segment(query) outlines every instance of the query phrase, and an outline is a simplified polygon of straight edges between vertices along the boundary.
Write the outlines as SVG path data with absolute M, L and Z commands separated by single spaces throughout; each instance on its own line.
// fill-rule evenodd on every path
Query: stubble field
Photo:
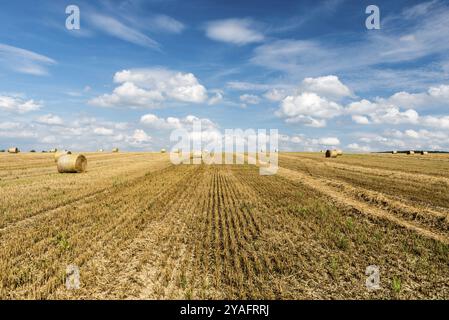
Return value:
M 172 165 L 167 154 L 145 153 L 87 153 L 88 172 L 81 174 L 57 174 L 52 154 L 25 154 L 0 154 L 0 299 L 332 299 L 420 299 L 449 298 L 449 155 L 410 156 L 399 154 L 345 155 L 336 159 L 325 159 L 322 154 L 304 153 L 280 153 L 278 175 L 260 177 L 258 167 L 251 165 Z M 365 270 L 370 264 L 380 267 L 380 290 L 367 291 Z M 81 286 L 78 290 L 66 290 L 66 267 L 71 264 L 79 266 Z

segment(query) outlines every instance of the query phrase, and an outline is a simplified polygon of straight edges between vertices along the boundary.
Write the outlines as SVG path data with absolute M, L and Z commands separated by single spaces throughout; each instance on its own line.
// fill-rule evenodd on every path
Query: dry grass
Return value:
M 448 199 L 449 157 L 430 155 L 420 159 L 404 155 L 345 155 L 336 159 L 325 159 L 323 154 L 281 154 L 279 175 L 260 177 L 258 167 L 246 165 L 233 166 L 171 165 L 167 154 L 136 153 L 86 154 L 89 162 L 88 172 L 77 175 L 58 175 L 52 154 L 24 154 L 16 155 L 0 154 L 0 298 L 78 299 L 87 298 L 161 298 L 246 298 L 293 299 L 320 298 L 402 298 L 449 298 Z M 81 273 L 81 288 L 73 292 L 64 287 L 64 275 L 67 264 L 79 265 Z M 371 264 L 379 265 L 381 272 L 381 290 L 370 292 L 365 287 L 365 268 Z

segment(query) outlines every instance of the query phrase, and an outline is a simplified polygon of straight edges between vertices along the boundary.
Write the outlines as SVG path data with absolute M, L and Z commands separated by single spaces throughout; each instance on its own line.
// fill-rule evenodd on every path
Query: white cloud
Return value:
M 95 13 L 88 15 L 89 22 L 93 25 L 98 29 L 112 36 L 131 43 L 145 47 L 156 49 L 159 49 L 159 44 L 154 40 L 137 30 L 132 28 L 125 25 L 121 22 L 112 17 L 100 14 Z
M 264 40 L 264 35 L 258 31 L 253 21 L 249 19 L 227 19 L 225 20 L 220 20 L 209 22 L 206 27 L 206 35 L 211 39 L 218 41 L 230 43 L 240 45 L 244 45 L 250 43 L 259 42 Z
M 427 92 L 413 93 L 402 91 L 394 94 L 386 100 L 388 102 L 404 108 L 422 108 L 432 106 L 443 106 L 448 104 L 449 96 L 449 85 L 441 85 L 437 86 L 433 86 L 428 89 Z
M 301 85 L 300 90 L 307 92 L 313 92 L 325 97 L 332 99 L 339 99 L 339 98 L 352 96 L 353 94 L 349 88 L 341 82 L 337 76 L 333 75 L 314 78 L 309 77 L 304 79 Z
M 370 115 L 371 118 L 374 123 L 383 124 L 406 124 L 408 123 L 413 124 L 417 124 L 419 119 L 419 114 L 415 110 L 411 109 L 402 112 L 398 108 L 394 107 L 390 107 L 382 110 L 377 111 Z
M 316 119 L 310 116 L 299 115 L 292 118 L 287 118 L 284 122 L 291 124 L 301 123 L 309 127 L 321 128 L 326 127 L 327 123 L 326 120 L 322 119 Z
M 62 119 L 58 116 L 52 114 L 48 114 L 46 115 L 40 116 L 35 120 L 38 122 L 43 124 L 54 125 L 61 125 L 64 123 Z
M 287 95 L 286 91 L 282 89 L 272 89 L 268 91 L 264 94 L 264 96 L 265 98 L 271 101 L 280 101 L 284 99 Z
M 313 41 L 297 40 L 277 40 L 270 43 L 263 44 L 255 49 L 251 62 L 258 65 L 272 69 L 288 72 L 298 72 L 299 68 L 311 69 L 312 61 L 318 62 L 322 58 L 326 58 L 329 54 L 326 49 L 321 47 L 319 43 Z M 305 75 L 307 72 L 303 72 Z
M 227 82 L 227 87 L 231 89 L 243 91 L 252 90 L 266 90 L 270 89 L 273 85 L 266 84 L 254 83 L 242 81 L 231 81 Z
M 160 14 L 154 17 L 151 22 L 151 27 L 163 31 L 171 33 L 180 33 L 185 29 L 185 25 L 181 22 L 169 16 Z
M 435 130 L 430 131 L 425 129 L 407 129 L 403 131 L 393 129 L 389 129 L 380 134 L 368 133 L 364 133 L 360 134 L 359 141 L 365 144 L 372 150 L 407 150 L 411 149 L 420 150 L 447 150 L 449 147 L 449 136 L 447 132 Z
M 425 15 L 411 15 L 404 12 L 392 12 L 383 18 L 382 32 L 365 34 L 345 42 L 333 41 L 328 38 L 309 40 L 273 40 L 263 44 L 255 49 L 251 62 L 265 68 L 282 71 L 297 76 L 319 76 L 325 74 L 333 74 L 342 73 L 354 75 L 361 74 L 370 82 L 368 74 L 375 68 L 382 68 L 381 64 L 393 64 L 413 61 L 427 56 L 430 63 L 424 66 L 431 68 L 431 64 L 446 59 L 449 48 L 449 6 L 444 2 L 440 1 L 435 5 L 428 7 Z M 414 10 L 420 11 L 417 6 L 406 6 L 409 13 Z M 407 80 L 420 81 L 410 75 Z
M 160 118 L 157 116 L 153 114 L 146 114 L 141 117 L 140 122 L 141 123 L 150 127 L 158 129 L 173 129 L 180 128 L 181 126 L 180 120 L 177 118 L 170 117 L 166 119 L 162 118 Z
M 423 125 L 436 128 L 449 129 L 449 116 L 443 116 L 439 117 L 435 116 L 424 116 L 426 117 L 422 117 L 422 123 Z
M 6 68 L 10 68 L 17 72 L 34 75 L 47 75 L 48 73 L 47 66 L 51 65 L 56 64 L 56 61 L 46 56 L 27 50 L 20 48 L 15 47 L 0 43 L 0 61 Z
M 12 96 L 0 95 L 0 110 L 22 114 L 29 112 L 38 110 L 42 107 L 40 103 L 38 103 L 33 100 L 25 100 L 18 96 Z
M 191 73 L 184 73 L 161 68 L 153 69 L 141 69 L 125 70 L 118 72 L 114 75 L 114 82 L 120 84 L 111 94 L 105 94 L 90 100 L 89 104 L 96 106 L 106 107 L 117 106 L 146 107 L 158 107 L 162 101 L 170 100 L 175 101 L 193 103 L 201 103 L 206 101 L 208 97 L 206 88 L 200 84 L 196 77 Z
M 210 91 L 214 93 L 214 96 L 211 97 L 208 102 L 209 105 L 215 105 L 223 101 L 223 92 L 220 90 L 212 90 Z
M 378 99 L 377 103 L 364 99 L 353 103 L 350 103 L 345 112 L 352 114 L 352 120 L 357 123 L 362 124 L 368 124 L 371 122 L 377 124 L 417 124 L 419 119 L 419 113 L 412 109 L 408 109 L 402 112 L 399 107 L 393 105 L 382 99 Z
M 145 131 L 140 129 L 136 129 L 133 134 L 132 139 L 134 143 L 138 144 L 150 142 L 152 139 L 152 137 L 148 135 Z
M 258 96 L 250 94 L 244 94 L 240 96 L 240 101 L 246 104 L 251 104 L 255 105 L 260 103 L 261 99 Z
M 101 96 L 94 98 L 89 101 L 89 104 L 96 106 L 102 107 L 121 106 L 144 107 L 156 107 L 158 103 L 164 100 L 162 93 L 156 90 L 147 90 L 140 88 L 131 82 L 125 82 L 114 89 L 112 94 L 105 94 Z
M 16 122 L 0 122 L 0 130 L 5 130 L 16 129 L 20 127 L 20 123 Z
M 170 130 L 182 128 L 187 129 L 191 129 L 194 123 L 200 123 L 203 129 L 212 130 L 218 128 L 218 125 L 209 119 L 207 118 L 199 118 L 193 115 L 189 115 L 183 118 L 171 117 L 161 118 L 153 114 L 146 114 L 141 117 L 140 123 L 152 128 L 164 130 Z
M 279 109 L 276 113 L 279 117 L 287 118 L 287 122 L 291 123 L 300 122 L 310 126 L 319 127 L 323 127 L 326 123 L 323 119 L 329 119 L 342 114 L 343 108 L 338 104 L 325 98 L 321 97 L 314 93 L 304 92 L 299 95 L 286 97 L 282 102 Z
M 340 145 L 340 140 L 338 138 L 334 137 L 326 137 L 324 138 L 320 138 L 318 143 L 324 146 L 335 146 Z
M 110 136 L 114 135 L 114 130 L 108 128 L 102 127 L 96 127 L 98 128 L 94 128 L 93 132 L 98 135 L 105 136 Z
M 357 115 L 352 115 L 352 119 L 355 123 L 360 124 L 368 124 L 370 123 L 369 119 L 365 116 Z
M 351 150 L 362 152 L 367 152 L 371 151 L 371 148 L 368 146 L 362 146 L 357 143 L 352 143 L 348 145 L 347 144 L 347 148 Z

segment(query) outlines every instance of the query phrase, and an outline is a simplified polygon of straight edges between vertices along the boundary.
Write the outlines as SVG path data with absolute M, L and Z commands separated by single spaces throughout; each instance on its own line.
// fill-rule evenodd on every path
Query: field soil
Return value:
M 88 171 L 81 174 L 58 174 L 52 154 L 0 154 L 0 299 L 426 299 L 449 298 L 449 155 L 410 156 L 399 154 L 344 155 L 336 159 L 327 159 L 320 153 L 280 153 L 279 170 L 275 176 L 260 176 L 258 167 L 253 165 L 172 165 L 167 154 L 145 153 L 85 153 L 88 160 Z M 80 272 L 80 289 L 70 291 L 65 286 L 67 265 L 77 265 Z M 380 288 L 375 291 L 366 288 L 366 267 L 377 265 L 380 271 Z

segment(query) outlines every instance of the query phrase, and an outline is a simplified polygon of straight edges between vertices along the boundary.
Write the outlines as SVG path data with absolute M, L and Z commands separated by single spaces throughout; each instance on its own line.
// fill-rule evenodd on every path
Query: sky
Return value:
M 77 151 L 91 151 L 116 147 L 130 151 L 154 151 L 174 145 L 169 139 L 171 131 L 181 128 L 189 130 L 196 120 L 202 124 L 204 141 L 227 129 L 278 129 L 280 151 L 314 151 L 337 147 L 350 152 L 367 152 L 389 150 L 449 150 L 449 1 L 353 1 L 349 0 L 301 1 L 119 0 L 80 1 L 17 0 L 3 1 L 0 16 L 0 150 L 15 146 L 24 151 L 56 148 Z M 80 30 L 68 30 L 66 7 L 75 4 L 80 10 Z M 365 9 L 373 3 L 379 8 L 380 29 L 367 29 L 365 22 L 370 15 Z

